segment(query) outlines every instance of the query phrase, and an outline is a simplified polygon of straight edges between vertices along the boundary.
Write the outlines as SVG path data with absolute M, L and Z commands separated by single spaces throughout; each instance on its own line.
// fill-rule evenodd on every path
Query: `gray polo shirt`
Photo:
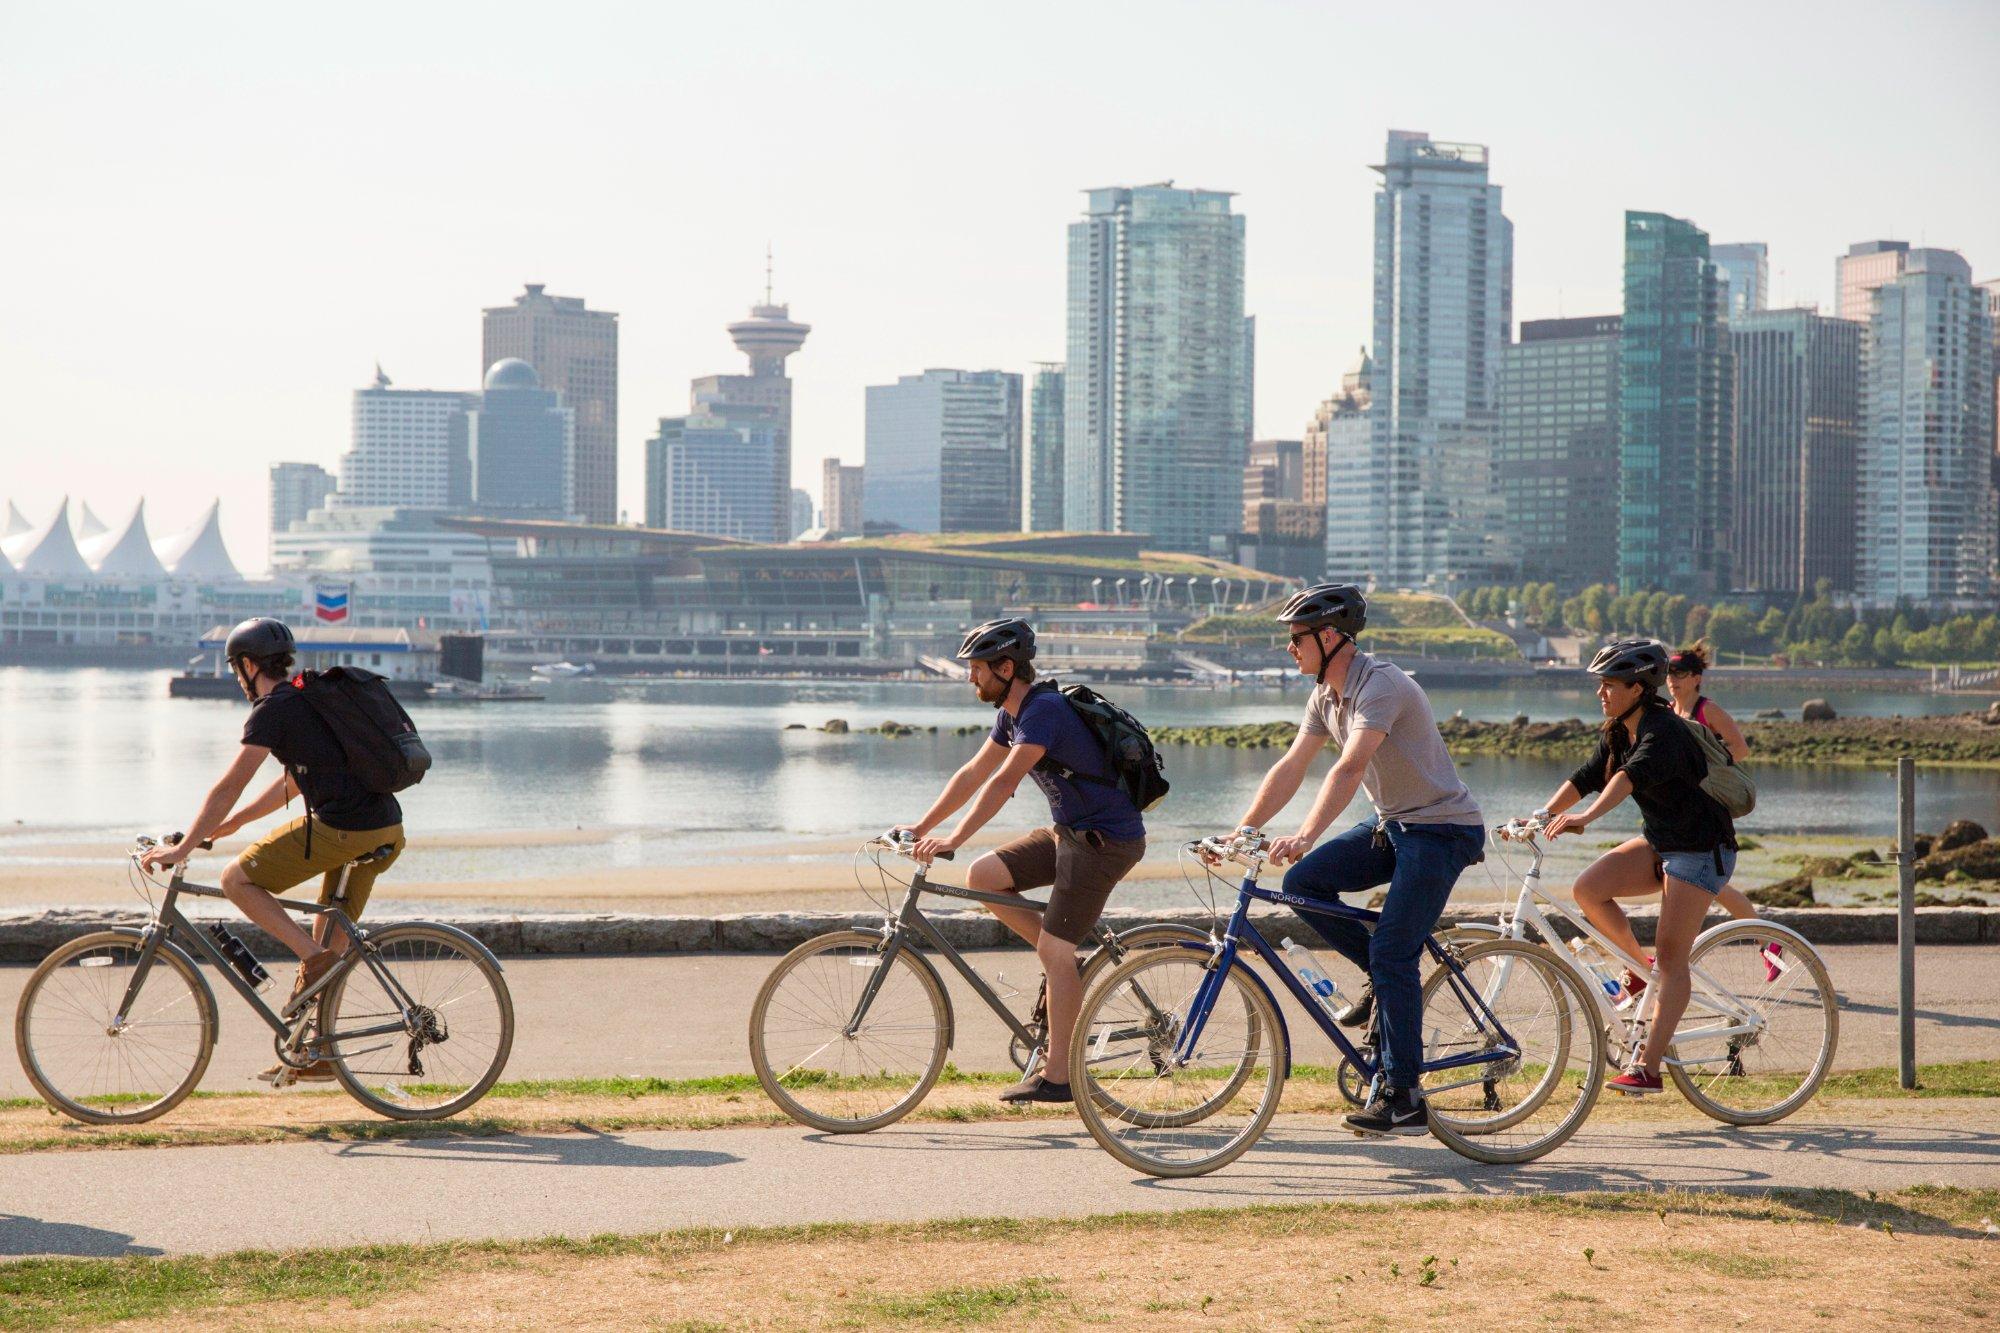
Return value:
M 1370 654 L 1357 652 L 1347 669 L 1345 696 L 1336 696 L 1329 685 L 1318 686 L 1308 699 L 1302 724 L 1303 734 L 1329 737 L 1338 749 L 1355 729 L 1382 731 L 1386 735 L 1363 775 L 1362 786 L 1382 819 L 1414 823 L 1483 825 L 1482 814 L 1445 748 L 1425 693 L 1412 678 L 1395 665 L 1376 661 Z

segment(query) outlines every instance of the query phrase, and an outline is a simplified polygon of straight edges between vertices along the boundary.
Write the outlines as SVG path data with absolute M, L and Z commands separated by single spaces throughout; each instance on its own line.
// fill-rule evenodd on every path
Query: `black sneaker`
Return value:
M 1386 1136 L 1411 1136 L 1429 1134 L 1430 1120 L 1426 1101 L 1409 1089 L 1393 1089 L 1386 1093 L 1378 1091 L 1361 1111 L 1348 1114 L 1344 1120 L 1346 1126 L 1357 1133 Z
M 1045 1078 L 1037 1071 L 1029 1075 L 1020 1082 L 999 1094 L 999 1101 L 1009 1104 L 1038 1103 L 1069 1104 L 1074 1100 L 1068 1083 L 1056 1082 Z
M 1336 1016 L 1336 1021 L 1340 1026 L 1351 1029 L 1367 1027 L 1372 1020 L 1375 1008 L 1375 995 L 1372 985 L 1365 983 L 1351 1004 Z

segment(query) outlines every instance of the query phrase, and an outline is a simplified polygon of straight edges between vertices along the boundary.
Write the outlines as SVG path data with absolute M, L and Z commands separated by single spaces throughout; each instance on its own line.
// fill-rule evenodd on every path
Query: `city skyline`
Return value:
M 1643 20 L 1571 5 L 1511 16 L 1460 6 L 1421 66 L 1354 63 L 1333 83 L 1311 76 L 1335 49 L 1394 49 L 1437 29 L 1421 16 L 1161 6 L 1144 27 L 1080 12 L 1078 42 L 1050 50 L 1029 22 L 969 49 L 955 20 L 881 53 L 866 48 L 895 15 L 860 25 L 803 8 L 782 25 L 748 14 L 588 13 L 521 45 L 463 9 L 406 14 L 406 42 L 385 47 L 365 23 L 303 41 L 303 15 L 223 28 L 136 9 L 123 23 L 90 27 L 60 10 L 12 16 L 0 61 L 0 106 L 38 131 L 0 146 L 0 158 L 29 201 L 0 218 L 0 242 L 39 261 L 22 267 L 0 338 L 0 436 L 9 454 L 0 489 L 31 511 L 84 488 L 112 509 L 148 495 L 163 529 L 190 522 L 220 493 L 231 550 L 250 567 L 261 561 L 270 462 L 335 463 L 347 444 L 347 401 L 378 357 L 400 385 L 468 391 L 479 313 L 536 281 L 621 313 L 620 490 L 637 489 L 648 430 L 682 404 L 688 380 L 730 362 L 724 326 L 762 291 L 764 245 L 776 243 L 777 295 L 815 325 L 813 348 L 798 360 L 793 483 L 815 488 L 824 456 L 860 461 L 865 387 L 922 365 L 991 365 L 1019 372 L 1062 356 L 1063 228 L 1093 184 L 1168 177 L 1234 192 L 1250 226 L 1245 309 L 1259 319 L 1255 436 L 1296 437 L 1369 333 L 1370 172 L 1386 128 L 1411 126 L 1492 146 L 1516 230 L 1516 321 L 1618 310 L 1617 220 L 1628 207 L 1696 218 L 1713 236 L 1769 243 L 1773 309 L 1810 300 L 1831 311 L 1833 261 L 1855 242 L 1886 236 L 1961 251 L 1982 281 L 2000 275 L 2000 180 L 1968 169 L 2000 104 L 1988 78 L 2000 31 L 1990 6 L 1927 5 L 1909 23 L 1928 48 L 1927 69 L 1885 68 L 1877 83 L 1889 112 L 1816 100 L 1852 32 L 1841 8 L 1771 7 L 1732 15 L 1733 32 L 1772 55 L 1760 79 L 1716 83 L 1712 63 L 1674 56 L 1632 63 Z M 685 210 L 673 171 L 648 172 L 693 140 L 658 128 L 720 103 L 736 78 L 780 89 L 767 106 L 735 107 L 733 164 L 761 158 L 785 170 L 708 174 L 702 208 Z M 1115 39 L 1137 60 L 1211 76 L 1201 93 L 1177 103 L 1118 104 L 1092 85 L 1087 51 Z M 759 69 L 658 76 L 650 53 L 659 42 L 744 43 L 755 30 Z M 514 190 L 521 154 L 535 152 L 593 177 L 588 199 Z M 514 130 L 488 134 L 489 89 L 519 96 Z M 1039 133 L 1084 105 L 1096 109 L 1088 134 Z M 147 227 L 129 225 L 134 193 L 146 198 Z M 1562 99 L 1519 96 L 1541 84 L 1565 88 Z M 887 141 L 949 152 L 882 153 Z M 365 74 L 371 98 L 340 96 Z M 1693 79 L 1703 96 L 1668 95 Z

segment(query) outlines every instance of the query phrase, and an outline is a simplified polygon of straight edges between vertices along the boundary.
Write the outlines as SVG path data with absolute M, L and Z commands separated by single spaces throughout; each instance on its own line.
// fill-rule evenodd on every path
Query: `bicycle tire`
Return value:
M 1135 1111 L 1128 1099 L 1094 1093 L 1078 1097 L 1076 1107 L 1089 1133 L 1106 1152 L 1126 1167 L 1160 1178 L 1187 1178 L 1211 1173 L 1236 1160 L 1259 1140 L 1277 1111 L 1289 1060 L 1282 1022 L 1269 993 L 1240 958 L 1234 960 L 1223 986 L 1232 989 L 1245 1010 L 1245 1053 L 1225 1087 L 1229 1099 L 1247 1081 L 1268 1034 L 1264 1098 L 1247 1123 L 1232 1134 L 1216 1151 L 1188 1160 L 1169 1160 L 1147 1153 L 1120 1132 L 1120 1125 L 1140 1129 L 1186 1129 L 1192 1124 L 1183 1115 Z M 1085 997 L 1070 1050 L 1070 1086 L 1090 1090 L 1101 1080 L 1093 1067 L 1091 1035 L 1104 1020 L 1101 1012 L 1131 983 L 1147 971 L 1183 962 L 1206 964 L 1207 958 L 1190 950 L 1147 949 L 1122 961 Z M 1219 996 L 1210 1018 L 1223 1003 Z
M 1136 949 L 1184 943 L 1206 946 L 1210 939 L 1209 933 L 1199 928 L 1172 923 L 1152 923 L 1131 928 L 1115 935 L 1121 950 L 1125 955 Z M 1086 994 L 1099 976 L 1123 958 L 1116 958 L 1109 948 L 1099 947 L 1087 955 L 1081 969 L 1081 991 Z M 1009 1038 L 1009 1058 L 1016 1070 L 1025 1072 L 1030 1052 L 1017 1034 Z
M 152 964 L 154 972 L 165 965 L 186 987 L 197 1012 L 189 1021 L 198 1025 L 196 1049 L 186 1072 L 160 1097 L 126 1111 L 111 1111 L 76 1099 L 82 1094 L 62 1090 L 43 1064 L 35 1037 L 36 1003 L 59 970 L 81 956 L 115 949 L 130 953 L 135 961 L 143 946 L 143 936 L 136 930 L 114 929 L 85 935 L 60 946 L 44 958 L 27 980 L 17 1005 L 14 1037 L 23 1070 L 36 1092 L 54 1109 L 82 1123 L 101 1125 L 136 1124 L 156 1119 L 181 1103 L 199 1083 L 211 1059 L 218 1033 L 218 1017 L 213 992 L 190 956 L 170 939 L 161 939 Z
M 410 1099 L 428 1085 L 385 1081 L 384 1089 L 405 1088 L 405 1099 L 383 1095 L 355 1066 L 357 1059 L 397 1043 L 359 1037 L 345 1050 L 340 1033 L 341 1013 L 350 996 L 359 1004 L 385 1004 L 362 989 L 379 983 L 363 960 L 344 968 L 319 999 L 314 1044 L 322 1049 L 340 1085 L 363 1107 L 387 1118 L 404 1121 L 447 1119 L 477 1103 L 500 1078 L 510 1054 L 515 1025 L 510 992 L 497 959 L 470 934 L 438 923 L 404 923 L 369 932 L 365 944 L 379 956 L 405 944 L 427 943 L 439 952 L 423 962 L 441 962 L 447 949 L 485 981 L 491 993 L 497 1030 L 482 1069 L 458 1094 L 434 1105 L 414 1105 Z M 385 961 L 383 966 L 417 1005 L 442 1019 L 443 1036 L 426 1043 L 421 1033 L 410 1033 L 405 1048 L 408 1060 L 419 1063 L 422 1051 L 448 1049 L 454 1025 L 462 1038 L 472 1035 L 466 1028 L 477 1018 L 470 1009 L 446 1015 L 438 1012 L 460 1002 L 447 993 L 431 997 L 438 1002 L 433 1006 L 409 986 L 415 960 L 408 960 L 401 970 Z M 408 1078 L 428 1077 L 426 1073 L 409 1073 Z
M 934 1036 L 925 1066 L 907 1090 L 882 1110 L 860 1116 L 834 1116 L 801 1101 L 783 1081 L 798 1068 L 795 1064 L 782 1075 L 773 1070 L 768 1032 L 771 1007 L 784 980 L 817 955 L 841 948 L 880 953 L 885 943 L 879 933 L 857 930 L 834 931 L 804 942 L 785 955 L 758 989 L 749 1018 L 749 1042 L 753 1071 L 772 1102 L 797 1122 L 828 1133 L 861 1133 L 884 1127 L 906 1116 L 931 1090 L 942 1073 L 953 1036 L 952 1012 L 948 998 L 933 966 L 907 943 L 894 955 L 893 966 L 907 967 L 919 994 L 928 1001 L 934 1020 Z
M 1689 960 L 1691 970 L 1722 947 L 1767 936 L 1784 946 L 1787 969 L 1803 964 L 1818 990 L 1824 1022 L 1820 1046 L 1811 1069 L 1795 1090 L 1771 1106 L 1748 1110 L 1732 1107 L 1709 1095 L 1708 1088 L 1682 1067 L 1678 1041 L 1667 1049 L 1666 1071 L 1685 1098 L 1704 1114 L 1720 1122 L 1740 1126 L 1770 1124 L 1790 1116 L 1812 1098 L 1830 1070 L 1839 1042 L 1839 1007 L 1824 961 L 1810 943 L 1795 932 L 1755 918 L 1722 925 L 1697 944 Z
M 1506 955 L 1540 979 L 1553 1001 L 1553 1018 L 1559 1038 L 1557 1052 L 1549 1059 L 1543 1079 L 1512 1110 L 1488 1120 L 1459 1119 L 1432 1106 L 1430 1110 L 1431 1133 L 1453 1151 L 1469 1159 L 1492 1165 L 1518 1164 L 1540 1158 L 1566 1142 L 1587 1119 L 1601 1092 L 1606 1066 L 1604 1034 L 1589 1011 L 1590 999 L 1574 977 L 1545 947 L 1511 939 L 1493 939 L 1460 950 L 1467 966 Z M 1527 1142 L 1497 1147 L 1492 1137 L 1519 1124 L 1545 1106 L 1567 1074 L 1576 1040 L 1585 1042 L 1586 1062 L 1582 1085 L 1575 1103 L 1551 1130 Z M 1440 967 L 1425 981 L 1421 1000 L 1427 1026 L 1432 998 L 1453 974 Z M 1489 1005 L 1496 997 L 1484 996 Z

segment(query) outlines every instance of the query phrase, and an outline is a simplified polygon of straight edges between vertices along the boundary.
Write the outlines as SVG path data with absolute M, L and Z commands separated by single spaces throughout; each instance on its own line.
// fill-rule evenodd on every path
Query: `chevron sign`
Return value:
M 350 607 L 350 585 L 315 587 L 313 609 L 316 620 L 326 623 L 341 623 L 348 618 Z

